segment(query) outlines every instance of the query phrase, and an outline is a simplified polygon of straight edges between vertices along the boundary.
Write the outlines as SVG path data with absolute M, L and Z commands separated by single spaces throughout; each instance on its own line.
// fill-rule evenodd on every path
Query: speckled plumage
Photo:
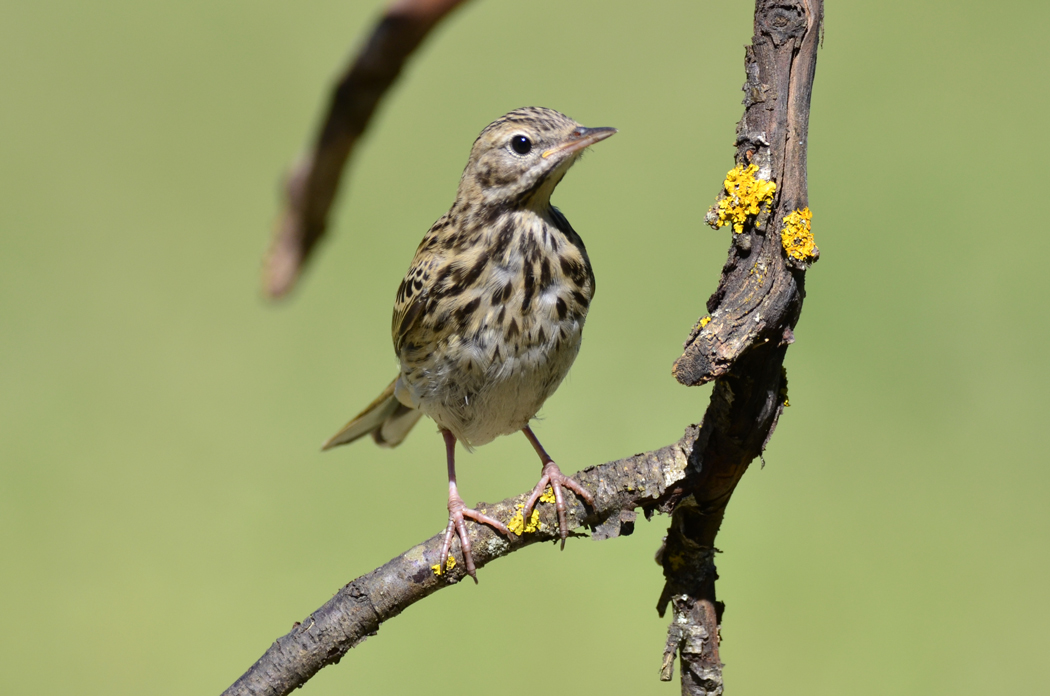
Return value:
M 459 532 L 469 573 L 474 574 L 461 514 L 458 521 L 453 457 L 455 440 L 470 448 L 488 443 L 498 436 L 523 430 L 544 461 L 544 475 L 560 498 L 559 483 L 590 499 L 564 478 L 536 440 L 527 424 L 564 378 L 577 354 L 595 283 L 585 245 L 560 212 L 550 204 L 550 194 L 586 147 L 616 132 L 612 128 L 588 129 L 554 110 L 534 106 L 513 111 L 484 128 L 474 144 L 452 208 L 427 231 L 396 294 L 391 333 L 401 367 L 400 374 L 382 395 L 324 446 L 343 444 L 371 432 L 377 443 L 395 447 L 423 413 L 432 418 L 447 437 L 450 481 L 449 543 L 454 526 Z M 563 541 L 566 534 L 563 504 L 558 503 Z M 468 517 L 481 518 L 479 513 L 463 508 Z M 490 518 L 479 520 L 502 528 Z
M 556 209 L 525 207 L 501 213 L 490 223 L 476 210 L 453 211 L 428 233 L 398 294 L 393 327 L 395 347 L 402 366 L 395 393 L 401 402 L 423 411 L 468 447 L 486 444 L 496 437 L 523 429 L 561 382 L 578 352 L 587 311 L 594 292 L 594 280 L 583 243 Z M 459 233 L 468 241 L 459 249 L 446 221 L 462 215 Z

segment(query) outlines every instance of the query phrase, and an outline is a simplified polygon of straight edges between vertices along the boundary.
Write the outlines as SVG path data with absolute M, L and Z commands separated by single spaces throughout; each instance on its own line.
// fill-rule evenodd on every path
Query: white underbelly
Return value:
M 525 427 L 564 378 L 578 353 L 582 331 L 581 322 L 570 320 L 563 322 L 555 322 L 552 333 L 545 342 L 518 346 L 516 354 L 501 337 L 481 335 L 477 342 L 465 343 L 458 337 L 452 337 L 448 343 L 440 346 L 428 357 L 425 369 L 415 371 L 416 377 L 410 381 L 404 369 L 398 387 L 399 398 L 432 418 L 440 427 L 449 429 L 468 449 L 485 444 L 502 435 L 511 434 Z

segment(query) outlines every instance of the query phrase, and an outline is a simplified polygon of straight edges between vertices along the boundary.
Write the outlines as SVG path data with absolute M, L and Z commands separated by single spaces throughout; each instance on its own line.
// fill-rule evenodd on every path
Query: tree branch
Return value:
M 443 539 L 443 532 L 412 548 L 377 569 L 345 585 L 334 597 L 277 641 L 225 694 L 229 696 L 253 694 L 284 695 L 299 687 L 323 667 L 337 662 L 348 650 L 378 631 L 381 624 L 420 600 L 465 578 L 458 542 L 453 545 L 457 565 L 441 577 L 434 573 Z M 695 474 L 694 450 L 700 430 L 692 425 L 680 441 L 661 449 L 585 469 L 573 477 L 595 494 L 595 508 L 587 511 L 575 496 L 567 496 L 569 526 L 591 526 L 596 540 L 632 533 L 635 509 L 659 510 L 672 486 Z M 540 513 L 540 529 L 509 541 L 485 525 L 468 525 L 476 565 L 480 567 L 536 542 L 558 540 L 554 505 L 541 503 L 537 508 Z M 478 504 L 485 513 L 507 522 L 519 510 L 531 491 L 492 505 Z
M 810 102 L 823 12 L 822 0 L 756 0 L 753 43 L 745 52 L 744 116 L 738 124 L 736 164 L 741 167 L 755 165 L 759 179 L 777 183 L 776 193 L 769 206 L 735 233 L 717 290 L 706 303 L 710 314 L 696 324 L 672 370 L 682 384 L 695 385 L 717 380 L 701 433 L 710 431 L 710 439 L 703 445 L 699 477 L 680 482 L 671 526 L 661 555 L 666 583 L 657 607 L 662 616 L 669 602 L 674 611 L 661 678 L 670 680 L 676 648 L 681 658 L 682 694 L 698 696 L 723 693 L 722 664 L 719 658 L 719 628 L 724 607 L 715 595 L 714 543 L 732 492 L 751 461 L 763 453 L 787 399 L 787 378 L 782 363 L 803 305 L 805 269 L 819 257 L 812 243 L 805 253 L 789 247 L 789 237 L 782 236 L 788 216 L 807 209 L 806 150 Z
M 364 45 L 337 84 L 331 96 L 326 116 L 312 150 L 304 155 L 286 177 L 286 206 L 275 227 L 272 244 L 264 265 L 263 289 L 270 298 L 279 298 L 291 290 L 317 243 L 325 233 L 329 213 L 347 162 L 358 140 L 365 130 L 382 97 L 398 76 L 408 58 L 435 25 L 464 0 L 395 0 L 376 24 Z

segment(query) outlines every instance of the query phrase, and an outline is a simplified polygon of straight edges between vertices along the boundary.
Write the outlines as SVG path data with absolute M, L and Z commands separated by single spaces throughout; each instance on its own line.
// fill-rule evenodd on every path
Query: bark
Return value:
M 807 208 L 806 151 L 812 86 L 823 15 L 823 0 L 756 0 L 753 41 L 745 53 L 744 115 L 737 127 L 737 165 L 757 165 L 759 177 L 778 184 L 772 204 L 734 236 L 718 288 L 708 301 L 709 321 L 697 323 L 673 369 L 676 379 L 689 386 L 717 380 L 700 434 L 709 438 L 695 449 L 701 474 L 676 484 L 680 494 L 662 555 L 666 584 L 657 607 L 662 616 L 669 602 L 674 612 L 661 677 L 670 680 L 675 648 L 681 657 L 682 693 L 692 696 L 723 693 L 723 682 L 718 643 L 723 605 L 717 601 L 715 590 L 714 542 L 732 492 L 751 461 L 762 455 L 787 399 L 787 378 L 782 363 L 803 305 L 805 269 L 817 255 L 803 262 L 786 255 L 780 233 L 788 213 Z

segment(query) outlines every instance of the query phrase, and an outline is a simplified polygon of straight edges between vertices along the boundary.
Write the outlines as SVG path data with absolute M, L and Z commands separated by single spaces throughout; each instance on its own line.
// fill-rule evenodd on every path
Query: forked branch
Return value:
M 776 183 L 775 193 L 735 231 L 717 290 L 707 302 L 708 313 L 698 321 L 672 371 L 686 386 L 716 381 L 702 424 L 688 427 L 682 439 L 663 448 L 586 469 L 574 477 L 596 497 L 593 510 L 570 497 L 569 524 L 591 527 L 597 540 L 633 532 L 635 511 L 672 513 L 671 529 L 660 555 L 666 580 L 658 605 L 661 615 L 669 604 L 674 610 L 660 677 L 670 680 L 676 653 L 681 657 L 682 694 L 722 694 L 723 684 L 718 642 L 722 608 L 715 595 L 714 542 L 732 492 L 751 461 L 762 454 L 788 397 L 783 360 L 802 308 L 805 269 L 816 259 L 815 247 L 789 244 L 793 220 L 804 219 L 808 235 L 806 161 L 809 107 L 823 12 L 822 0 L 756 0 L 754 39 L 745 56 L 744 115 L 738 125 L 736 162 L 742 171 L 754 164 L 758 180 Z M 381 624 L 423 598 L 462 579 L 462 564 L 439 576 L 434 572 L 443 536 L 438 534 L 342 588 L 332 599 L 277 641 L 225 694 L 288 694 L 325 666 L 339 661 L 350 648 L 377 632 Z M 433 24 L 459 3 L 453 0 L 407 1 L 393 5 L 362 56 L 370 54 L 372 43 L 383 44 L 382 27 L 396 8 L 431 8 L 403 29 L 394 59 L 368 89 L 354 88 L 373 97 L 353 109 L 343 105 L 338 90 L 331 110 L 357 114 L 343 125 L 326 125 L 314 153 L 291 179 L 289 208 L 277 234 L 269 276 L 272 295 L 286 291 L 321 232 L 342 167 L 382 93 L 396 76 L 401 64 Z M 478 567 L 533 543 L 557 539 L 553 506 L 540 505 L 541 528 L 509 542 L 481 524 L 469 527 Z M 528 494 L 523 493 L 492 506 L 478 505 L 499 519 L 511 519 Z M 356 64 L 340 86 L 351 84 Z

